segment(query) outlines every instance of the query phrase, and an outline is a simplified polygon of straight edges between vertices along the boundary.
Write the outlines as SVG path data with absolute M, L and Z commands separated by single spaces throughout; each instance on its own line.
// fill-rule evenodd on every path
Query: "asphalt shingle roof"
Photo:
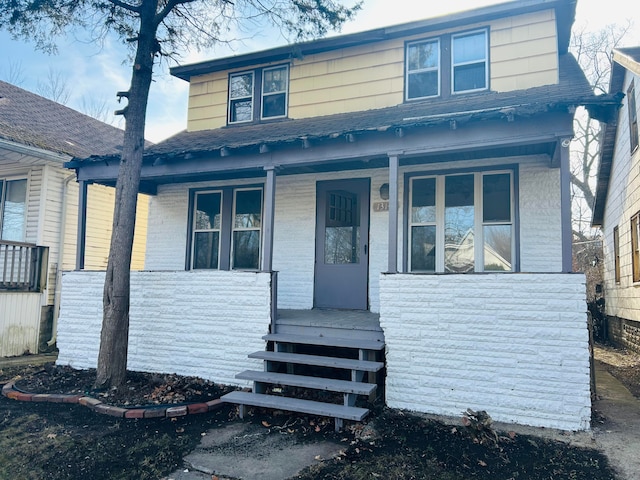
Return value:
M 87 157 L 93 155 L 102 155 L 117 154 L 121 149 L 124 135 L 124 131 L 50 100 L 0 80 L 0 138 L 9 141 L 75 157 Z

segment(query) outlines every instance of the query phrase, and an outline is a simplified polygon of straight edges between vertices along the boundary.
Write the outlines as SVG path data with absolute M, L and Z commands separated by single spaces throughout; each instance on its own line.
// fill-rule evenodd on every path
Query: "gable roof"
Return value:
M 278 47 L 262 51 L 174 67 L 170 69 L 172 75 L 187 81 L 193 76 L 237 68 L 241 68 L 262 63 L 281 61 L 353 46 L 443 30 L 457 27 L 472 23 L 481 22 L 544 10 L 554 9 L 556 13 L 556 23 L 558 42 L 558 50 L 560 54 L 567 53 L 570 40 L 571 28 L 575 18 L 575 11 L 577 0 L 517 0 L 489 6 L 392 26 L 357 33 L 324 38 L 317 40 Z
M 120 151 L 124 136 L 124 131 L 60 104 L 0 80 L 0 139 L 15 143 L 74 157 L 86 157 L 92 155 L 114 154 Z
M 592 227 L 601 226 L 604 218 L 605 205 L 609 187 L 609 183 L 615 147 L 615 142 L 618 123 L 616 114 L 609 122 L 603 125 L 600 135 L 600 158 L 597 176 L 596 191 L 592 214 Z M 621 101 L 624 96 L 623 88 L 626 71 L 630 71 L 640 77 L 640 47 L 633 47 L 629 48 L 619 48 L 613 50 L 613 60 L 609 90 L 609 95 L 616 95 Z

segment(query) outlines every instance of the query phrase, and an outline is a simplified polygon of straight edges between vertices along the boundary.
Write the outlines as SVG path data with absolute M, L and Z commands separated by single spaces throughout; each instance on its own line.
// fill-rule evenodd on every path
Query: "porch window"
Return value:
M 640 282 L 640 253 L 639 246 L 640 230 L 639 232 L 640 224 L 640 211 L 631 218 L 631 242 L 632 264 L 632 268 L 633 282 Z
M 190 209 L 192 217 L 190 225 L 190 242 L 187 269 L 241 269 L 256 270 L 260 267 L 262 215 L 262 187 L 222 187 L 218 189 L 204 190 L 193 190 L 191 194 Z
M 630 138 L 630 150 L 632 153 L 637 149 L 639 141 L 638 120 L 637 121 L 638 114 L 636 104 L 635 91 L 634 82 L 632 81 L 627 91 L 629 124 Z
M 288 105 L 289 71 L 289 65 L 278 66 L 231 74 L 229 78 L 229 101 L 228 124 L 247 123 L 262 120 L 267 120 L 286 117 Z
M 513 173 L 509 171 L 501 172 L 478 172 L 474 173 L 410 178 L 408 236 L 409 270 L 413 272 L 430 272 L 463 273 L 478 271 L 514 271 Z
M 453 93 L 457 93 L 481 90 L 487 89 L 488 77 L 488 63 L 487 32 L 483 30 L 453 36 L 452 47 L 452 63 Z
M 621 276 L 620 273 L 620 266 L 619 229 L 617 225 L 613 230 L 613 238 L 614 260 L 614 274 L 615 282 L 619 284 Z
M 0 180 L 0 239 L 8 241 L 14 241 L 21 242 L 25 241 L 26 208 L 27 190 L 27 179 L 11 180 Z

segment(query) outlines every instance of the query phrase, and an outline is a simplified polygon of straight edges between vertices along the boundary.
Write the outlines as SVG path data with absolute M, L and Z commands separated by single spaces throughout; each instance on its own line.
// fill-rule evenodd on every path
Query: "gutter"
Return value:
M 0 146 L 17 153 L 34 157 L 44 160 L 53 161 L 61 164 L 71 159 L 72 155 L 54 152 L 36 147 L 18 143 L 4 139 L 0 139 Z

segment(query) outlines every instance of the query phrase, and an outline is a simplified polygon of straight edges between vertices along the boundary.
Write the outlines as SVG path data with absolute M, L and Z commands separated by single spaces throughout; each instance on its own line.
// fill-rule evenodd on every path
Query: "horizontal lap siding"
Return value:
M 571 430 L 588 429 L 591 416 L 588 336 L 584 276 L 567 274 L 467 275 L 434 276 L 433 275 L 382 275 L 380 323 L 385 333 L 387 368 L 386 397 L 388 406 L 436 414 L 459 416 L 468 408 L 485 410 L 497 421 Z
M 247 353 L 265 349 L 261 336 L 268 333 L 270 321 L 270 273 L 199 271 L 195 272 L 132 272 L 128 368 L 132 370 L 197 376 L 214 381 L 232 385 L 246 385 L 235 379 L 235 374 L 249 367 L 260 367 L 260 361 L 247 359 Z M 104 272 L 66 272 L 63 277 L 63 291 L 60 317 L 58 321 L 58 363 L 79 368 L 94 368 L 97 362 L 102 318 L 102 290 L 104 283 Z
M 0 357 L 21 355 L 26 352 L 37 353 L 40 324 L 41 294 L 37 293 L 14 292 L 0 291 Z
M 404 97 L 405 41 L 437 37 L 445 33 L 462 32 L 480 28 L 490 28 L 490 89 L 496 91 L 508 91 L 558 83 L 558 58 L 555 19 L 553 9 L 515 17 L 474 24 L 453 30 L 430 32 L 423 35 L 377 42 L 307 56 L 302 59 L 291 59 L 288 117 L 301 118 L 382 108 L 402 104 Z M 192 78 L 190 83 L 188 125 L 190 131 L 218 128 L 227 124 L 228 72 L 217 72 Z M 233 71 L 241 71 L 270 65 L 257 65 Z

